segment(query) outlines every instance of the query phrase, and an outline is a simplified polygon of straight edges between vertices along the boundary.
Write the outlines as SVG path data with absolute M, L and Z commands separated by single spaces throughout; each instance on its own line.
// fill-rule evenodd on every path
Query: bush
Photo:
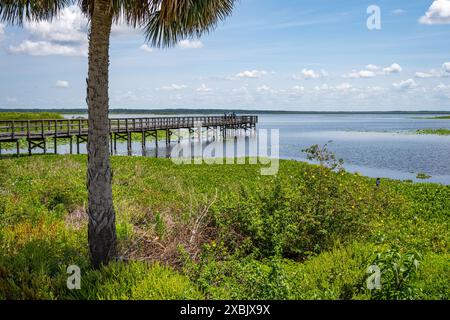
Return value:
M 419 262 L 422 258 L 420 254 L 416 252 L 402 252 L 398 249 L 394 248 L 377 254 L 371 265 L 376 266 L 380 272 L 381 288 L 371 290 L 370 292 L 372 299 L 394 300 L 405 299 L 415 299 L 420 298 L 421 294 L 420 290 L 412 285 L 418 276 Z
M 258 251 L 262 257 L 270 257 L 279 253 L 285 258 L 303 259 L 312 254 L 316 254 L 332 248 L 336 242 L 342 243 L 364 239 L 370 236 L 372 223 L 375 218 L 383 217 L 389 212 L 401 211 L 404 205 L 400 196 L 393 201 L 393 196 L 366 183 L 362 183 L 349 174 L 342 172 L 336 173 L 325 167 L 309 166 L 300 171 L 291 172 L 274 178 L 259 190 L 254 190 L 251 186 L 242 188 L 240 200 L 236 201 L 234 208 L 229 204 L 225 207 L 216 208 L 216 224 L 224 228 L 223 236 L 239 234 L 244 238 L 250 239 L 251 245 L 249 249 L 253 252 Z

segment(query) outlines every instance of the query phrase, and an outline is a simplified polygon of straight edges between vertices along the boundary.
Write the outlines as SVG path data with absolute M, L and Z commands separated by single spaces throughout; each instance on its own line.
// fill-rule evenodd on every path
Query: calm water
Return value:
M 344 159 L 346 169 L 352 172 L 356 171 L 371 177 L 386 177 L 396 179 L 410 179 L 416 181 L 425 181 L 416 179 L 417 173 L 422 172 L 432 176 L 427 182 L 434 182 L 450 184 L 450 136 L 424 135 L 418 135 L 414 132 L 419 129 L 427 129 L 450 128 L 450 120 L 425 119 L 431 115 L 322 115 L 263 115 L 259 117 L 258 129 L 280 129 L 280 157 L 286 159 L 305 160 L 305 155 L 301 150 L 315 144 L 323 145 L 332 139 L 329 149 L 339 157 Z M 171 149 L 167 150 L 165 144 L 162 140 L 157 150 L 153 142 L 147 142 L 146 156 L 169 157 Z M 142 156 L 142 150 L 139 142 L 134 142 L 133 147 L 133 154 Z M 118 154 L 126 154 L 126 143 L 119 143 L 118 148 Z M 191 142 L 184 140 L 182 144 L 199 144 L 206 145 L 207 141 L 200 141 Z M 113 117 L 143 117 L 146 115 L 116 115 Z M 59 146 L 59 153 L 68 152 L 68 146 Z M 254 138 L 248 138 L 248 143 L 256 143 Z M 84 145 L 80 151 L 85 152 Z
M 418 172 L 425 172 L 433 177 L 426 181 L 450 184 L 450 136 L 424 135 L 418 135 L 414 132 L 419 129 L 427 129 L 450 128 L 450 120 L 423 119 L 430 116 L 416 115 L 335 115 L 273 115 L 260 117 L 260 128 L 280 128 L 280 154 L 281 158 L 304 160 L 306 156 L 300 151 L 310 145 L 317 144 L 322 145 L 331 140 L 330 148 L 340 158 L 344 158 L 346 170 L 357 171 L 365 175 L 375 177 L 387 177 L 397 179 L 410 179 L 417 181 L 416 176 Z

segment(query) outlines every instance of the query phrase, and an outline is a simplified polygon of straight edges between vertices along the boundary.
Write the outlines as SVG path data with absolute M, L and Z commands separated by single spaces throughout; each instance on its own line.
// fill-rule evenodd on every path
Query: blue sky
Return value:
M 239 0 L 232 16 L 219 25 L 215 31 L 199 39 L 188 39 L 172 49 L 160 50 L 146 46 L 141 32 L 122 25 L 114 27 L 111 43 L 110 108 L 233 108 L 314 111 L 335 110 L 450 110 L 450 0 L 381 1 L 289 0 Z M 0 25 L 0 108 L 85 108 L 85 81 L 87 70 L 87 22 L 75 7 L 71 7 L 52 23 L 28 23 L 22 28 Z M 369 30 L 367 9 L 371 4 L 380 7 L 380 30 Z

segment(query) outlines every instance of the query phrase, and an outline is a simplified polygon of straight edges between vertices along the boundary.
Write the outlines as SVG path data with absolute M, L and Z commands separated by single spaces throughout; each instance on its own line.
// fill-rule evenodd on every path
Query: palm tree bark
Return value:
M 89 66 L 87 84 L 87 98 L 89 121 L 88 144 L 88 167 L 87 176 L 88 198 L 88 214 L 89 218 L 88 235 L 91 263 L 96 268 L 107 263 L 116 256 L 116 241 L 115 218 L 112 195 L 112 174 L 109 156 L 109 126 L 108 113 L 109 101 L 108 90 L 109 68 L 109 44 L 112 21 L 112 15 L 109 8 L 111 2 L 107 0 L 95 0 L 91 20 L 91 27 L 89 41 Z

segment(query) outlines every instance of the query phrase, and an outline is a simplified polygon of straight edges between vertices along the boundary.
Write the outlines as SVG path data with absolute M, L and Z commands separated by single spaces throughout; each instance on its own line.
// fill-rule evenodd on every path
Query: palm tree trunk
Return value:
M 109 125 L 108 114 L 109 100 L 108 93 L 109 61 L 109 43 L 112 21 L 112 16 L 109 9 L 110 0 L 95 0 L 91 20 L 91 27 L 89 41 L 89 66 L 87 84 L 87 99 L 89 119 L 88 146 L 88 167 L 87 176 L 88 198 L 88 214 L 89 218 L 88 235 L 91 263 L 96 268 L 107 263 L 116 256 L 116 240 L 115 217 L 112 195 L 112 175 L 109 156 Z

